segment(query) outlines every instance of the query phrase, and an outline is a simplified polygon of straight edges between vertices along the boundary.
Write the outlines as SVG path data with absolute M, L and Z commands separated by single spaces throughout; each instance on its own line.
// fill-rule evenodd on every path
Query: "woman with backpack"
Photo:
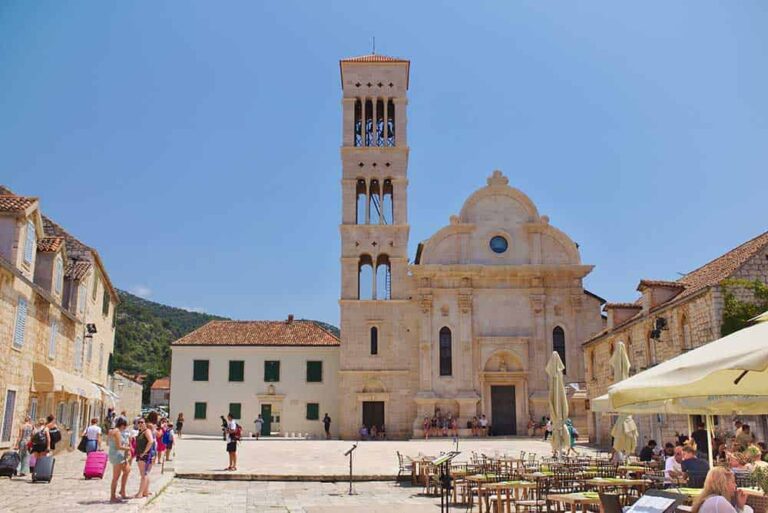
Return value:
M 50 434 L 46 424 L 46 418 L 40 418 L 37 422 L 37 426 L 32 435 L 32 454 L 36 461 L 45 456 L 50 452 L 51 443 Z
M 18 448 L 20 460 L 19 469 L 19 476 L 22 477 L 30 472 L 30 451 L 34 427 L 29 416 L 26 416 L 22 425 L 19 431 L 18 444 Z

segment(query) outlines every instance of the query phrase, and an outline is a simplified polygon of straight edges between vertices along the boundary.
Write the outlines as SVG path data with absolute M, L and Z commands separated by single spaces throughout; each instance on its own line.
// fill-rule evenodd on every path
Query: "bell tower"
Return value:
M 340 366 L 340 388 L 342 397 L 353 397 L 363 391 L 361 381 L 375 382 L 387 389 L 385 370 L 397 367 L 399 322 L 409 297 L 407 255 L 409 231 L 407 216 L 407 181 L 408 147 L 406 113 L 410 61 L 376 54 L 341 59 L 340 64 L 342 88 L 343 123 L 341 155 L 342 165 L 342 216 L 340 228 L 341 248 L 341 295 L 340 299 L 342 348 Z M 379 422 L 373 418 L 384 414 L 387 425 L 392 426 L 389 408 L 379 400 L 376 406 L 366 406 L 368 413 L 363 412 L 364 407 L 353 400 L 349 405 L 342 405 L 340 430 L 343 437 L 354 437 L 367 414 L 371 423 Z M 364 376 L 358 372 L 363 368 L 369 373 Z

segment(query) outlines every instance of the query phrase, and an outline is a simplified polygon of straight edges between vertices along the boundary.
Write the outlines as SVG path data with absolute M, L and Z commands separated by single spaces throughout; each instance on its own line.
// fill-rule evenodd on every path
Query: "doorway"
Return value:
M 363 401 L 362 424 L 369 428 L 374 425 L 380 428 L 385 425 L 384 408 L 384 401 Z
M 492 430 L 494 435 L 516 435 L 516 413 L 515 386 L 506 385 L 504 386 L 491 386 L 491 400 Z
M 261 414 L 263 421 L 261 432 L 261 436 L 270 436 L 271 432 L 272 414 L 272 404 L 261 404 Z

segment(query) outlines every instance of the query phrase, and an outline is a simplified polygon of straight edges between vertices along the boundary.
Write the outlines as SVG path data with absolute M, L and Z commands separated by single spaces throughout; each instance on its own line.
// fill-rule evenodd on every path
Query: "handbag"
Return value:
M 84 453 L 86 452 L 86 448 L 87 442 L 88 441 L 87 436 L 83 435 L 77 447 L 77 450 Z

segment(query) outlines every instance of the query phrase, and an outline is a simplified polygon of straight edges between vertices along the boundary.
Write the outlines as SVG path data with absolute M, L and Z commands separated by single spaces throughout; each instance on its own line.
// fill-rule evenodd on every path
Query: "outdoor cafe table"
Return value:
M 428 468 L 434 459 L 434 457 L 428 456 L 421 456 L 411 460 L 412 466 L 412 482 L 415 484 L 425 484 L 426 482 L 425 475 Z
M 514 496 L 516 500 L 520 498 L 520 491 L 537 487 L 535 482 L 515 480 L 513 481 L 489 482 L 479 482 L 478 489 L 479 513 L 483 511 L 484 499 L 489 512 L 491 509 L 487 498 L 495 493 L 496 497 L 496 511 L 499 513 L 503 512 L 502 505 L 502 501 L 506 503 L 506 512 L 511 512 L 511 496 Z
M 675 493 L 679 493 L 686 496 L 690 500 L 691 500 L 700 495 L 702 490 L 701 488 L 689 488 L 685 487 L 675 488 L 674 487 L 667 490 Z M 751 487 L 739 487 L 740 491 L 741 490 L 748 496 L 764 497 L 765 496 L 764 492 L 760 489 Z
M 617 467 L 617 474 L 621 475 L 621 476 L 625 477 L 631 474 L 635 474 L 644 472 L 648 469 L 644 466 L 638 465 L 623 465 Z
M 651 480 L 640 479 L 608 478 L 593 478 L 585 481 L 585 485 L 595 488 L 618 488 L 627 489 L 636 487 L 640 489 L 641 492 L 651 484 Z
M 578 493 L 556 494 L 549 494 L 546 501 L 551 502 L 557 502 L 569 505 L 572 513 L 576 513 L 577 509 L 580 509 L 585 512 L 588 505 L 600 505 L 600 500 L 597 492 L 580 492 Z

